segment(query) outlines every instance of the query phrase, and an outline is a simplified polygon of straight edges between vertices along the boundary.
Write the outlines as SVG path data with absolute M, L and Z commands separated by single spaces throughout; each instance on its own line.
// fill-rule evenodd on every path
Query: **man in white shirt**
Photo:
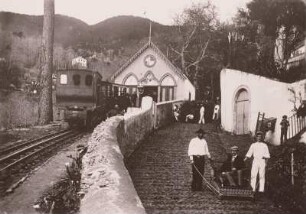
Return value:
M 253 155 L 253 159 L 251 173 L 251 186 L 254 192 L 256 191 L 256 185 L 257 175 L 259 172 L 259 192 L 263 193 L 264 192 L 265 178 L 265 170 L 267 162 L 270 157 L 270 155 L 268 147 L 263 141 L 263 133 L 261 132 L 257 132 L 256 135 L 256 142 L 251 145 L 248 151 L 244 160 L 245 160 L 252 157 Z
M 205 133 L 201 128 L 196 132 L 199 136 L 190 140 L 188 151 L 188 155 L 190 158 L 192 165 L 192 175 L 193 173 L 192 182 L 192 186 L 191 184 L 192 191 L 201 191 L 202 189 L 202 179 L 204 172 L 205 160 L 205 156 L 207 156 L 211 160 L 211 156 L 209 152 L 206 140 L 203 138 Z
M 200 118 L 198 123 L 201 124 L 205 124 L 205 120 L 204 115 L 205 111 L 204 104 L 201 104 L 200 113 Z
M 216 131 L 217 133 L 219 129 L 220 131 L 221 129 L 220 125 L 221 121 L 220 108 L 220 107 L 219 103 L 216 103 L 214 107 L 213 116 L 212 118 L 215 125 Z

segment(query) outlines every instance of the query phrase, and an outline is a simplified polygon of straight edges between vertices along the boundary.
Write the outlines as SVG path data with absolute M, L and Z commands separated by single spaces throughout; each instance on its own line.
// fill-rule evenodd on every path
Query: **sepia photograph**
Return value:
M 282 214 L 306 214 L 306 0 L 110 0 L 0 0 L 0 214 Z

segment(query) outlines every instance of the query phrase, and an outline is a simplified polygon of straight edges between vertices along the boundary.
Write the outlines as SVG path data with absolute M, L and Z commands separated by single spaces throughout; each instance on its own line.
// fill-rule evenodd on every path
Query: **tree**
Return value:
M 229 31 L 235 32 L 240 38 L 243 36 L 243 40 L 232 41 L 234 52 L 229 54 L 234 59 L 232 63 L 229 63 L 230 67 L 261 75 L 288 81 L 285 74 L 289 72 L 286 71 L 288 60 L 292 52 L 295 48 L 297 44 L 305 38 L 305 32 L 306 26 L 305 22 L 306 14 L 306 7 L 302 0 L 252 0 L 247 6 L 247 10 L 240 10 L 234 20 L 234 24 Z
M 258 21 L 263 27 L 263 31 L 265 35 L 270 37 L 272 41 L 277 42 L 275 48 L 274 57 L 276 57 L 279 73 L 285 70 L 287 66 L 288 60 L 292 52 L 295 48 L 298 43 L 305 39 L 306 21 L 306 6 L 303 0 L 254 0 L 248 4 L 247 7 L 249 11 L 249 16 L 251 20 Z
M 274 54 L 275 40 L 271 39 L 271 37 L 265 35 L 262 31 L 262 26 L 258 21 L 250 19 L 248 11 L 240 10 L 237 15 L 234 19 L 234 25 L 227 25 L 228 37 L 227 65 L 227 67 L 245 71 L 251 73 L 255 73 L 255 74 L 273 77 L 275 74 L 276 68 L 274 59 L 273 54 Z
M 200 73 L 203 69 L 201 62 L 202 63 L 204 59 L 208 55 L 207 51 L 210 44 L 213 38 L 213 34 L 217 27 L 217 23 L 215 8 L 210 2 L 194 4 L 189 8 L 186 8 L 183 13 L 178 16 L 175 21 L 177 25 L 178 35 L 178 39 L 176 47 L 171 46 L 171 49 L 177 56 L 180 61 L 180 67 L 187 76 L 192 80 L 197 92 L 199 92 L 199 79 Z
M 39 119 L 38 123 L 41 125 L 49 123 L 53 119 L 52 98 L 52 82 L 53 60 L 53 54 L 54 32 L 54 0 L 44 0 L 44 12 L 43 35 L 42 39 L 41 62 L 41 66 L 40 70 L 41 74 L 39 78 L 40 86 L 41 86 L 40 97 L 38 115 L 39 113 Z

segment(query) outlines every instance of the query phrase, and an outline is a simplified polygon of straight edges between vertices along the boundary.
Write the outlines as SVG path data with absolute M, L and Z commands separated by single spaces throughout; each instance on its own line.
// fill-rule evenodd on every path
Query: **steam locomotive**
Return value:
M 56 101 L 58 109 L 64 111 L 64 120 L 71 126 L 80 126 L 90 128 L 92 128 L 102 121 L 106 119 L 106 114 L 114 105 L 118 96 L 126 94 L 126 88 L 125 86 L 112 83 L 106 81 L 102 81 L 102 77 L 98 72 L 86 69 L 66 69 L 57 71 L 56 86 Z

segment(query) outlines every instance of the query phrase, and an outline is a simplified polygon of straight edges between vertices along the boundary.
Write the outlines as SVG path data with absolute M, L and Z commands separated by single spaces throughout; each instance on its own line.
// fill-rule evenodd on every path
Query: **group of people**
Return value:
M 134 94 L 131 95 L 127 93 L 123 94 L 124 95 L 109 98 L 106 102 L 108 111 L 106 114 L 106 116 L 107 118 L 118 115 L 122 115 L 126 112 L 128 107 L 135 107 L 136 105 L 136 100 L 137 96 L 138 95 Z
M 218 100 L 214 106 L 212 116 L 211 118 L 216 127 L 216 131 L 221 130 L 221 111 L 219 102 Z M 198 116 L 199 116 L 198 124 L 204 124 L 206 123 L 205 118 L 205 106 L 202 102 L 200 105 L 199 112 Z M 197 120 L 194 109 L 189 109 L 189 114 L 188 112 L 185 116 L 185 121 L 186 123 L 194 121 L 196 118 Z M 180 115 L 181 114 L 180 109 L 178 105 L 174 105 L 173 112 L 173 116 L 178 123 Z
M 242 186 L 243 182 L 244 170 L 246 169 L 245 162 L 248 159 L 253 158 L 252 166 L 251 171 L 251 175 L 250 184 L 254 192 L 256 191 L 257 187 L 257 176 L 259 173 L 259 191 L 260 193 L 264 192 L 265 180 L 265 170 L 267 162 L 270 157 L 268 146 L 263 141 L 263 132 L 256 132 L 256 141 L 252 143 L 249 149 L 244 158 L 238 154 L 239 148 L 236 146 L 231 147 L 231 152 L 220 168 L 220 174 L 219 178 L 221 185 L 238 186 Z M 205 159 L 206 156 L 211 163 L 212 161 L 211 154 L 210 154 L 207 143 L 204 137 L 206 132 L 201 128 L 196 132 L 198 136 L 194 138 L 190 141 L 188 149 L 188 155 L 192 164 L 192 180 L 191 189 L 194 191 L 202 191 L 202 182 L 204 174 Z

